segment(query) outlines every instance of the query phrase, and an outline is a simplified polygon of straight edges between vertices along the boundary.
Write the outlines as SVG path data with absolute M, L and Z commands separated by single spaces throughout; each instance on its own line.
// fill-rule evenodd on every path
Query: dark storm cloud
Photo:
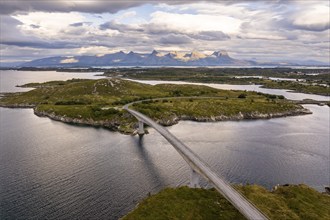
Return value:
M 166 36 L 160 38 L 160 43 L 162 44 L 169 45 L 167 44 L 174 45 L 187 44 L 192 42 L 192 40 L 188 37 L 184 35 L 176 34 L 170 34 Z

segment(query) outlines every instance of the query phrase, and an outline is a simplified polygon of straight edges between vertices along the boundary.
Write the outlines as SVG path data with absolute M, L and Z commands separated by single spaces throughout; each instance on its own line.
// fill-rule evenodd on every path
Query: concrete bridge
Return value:
M 269 219 L 242 195 L 237 191 L 228 183 L 224 179 L 219 177 L 216 173 L 212 171 L 210 167 L 196 154 L 176 137 L 171 133 L 164 127 L 160 125 L 155 122 L 150 118 L 143 114 L 137 111 L 128 108 L 133 102 L 124 106 L 124 109 L 136 117 L 139 122 L 138 134 L 143 136 L 144 132 L 144 123 L 152 127 L 162 135 L 178 152 L 183 158 L 187 162 L 191 169 L 191 176 L 190 187 L 199 187 L 199 176 L 203 177 L 211 183 L 236 209 L 248 219 L 253 220 L 260 220 Z

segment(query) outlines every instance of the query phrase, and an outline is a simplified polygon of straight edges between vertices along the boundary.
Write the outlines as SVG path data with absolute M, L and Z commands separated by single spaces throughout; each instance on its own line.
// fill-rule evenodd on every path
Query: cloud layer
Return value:
M 146 52 L 155 49 L 162 51 L 185 51 L 198 50 L 210 52 L 215 50 L 226 49 L 235 57 L 243 59 L 255 58 L 259 60 L 308 60 L 312 59 L 329 63 L 330 6 L 328 1 L 284 1 L 280 0 L 268 1 L 107 1 L 97 0 L 83 1 L 0 1 L 1 21 L 1 61 L 12 61 L 27 60 L 56 55 L 103 54 L 121 50 L 130 51 Z

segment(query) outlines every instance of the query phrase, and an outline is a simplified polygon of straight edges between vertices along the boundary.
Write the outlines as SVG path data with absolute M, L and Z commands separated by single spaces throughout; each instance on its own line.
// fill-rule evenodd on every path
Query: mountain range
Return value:
M 8 66 L 25 67 L 58 67 L 62 68 L 85 67 L 97 67 L 120 66 L 328 66 L 329 64 L 311 60 L 306 61 L 300 60 L 288 62 L 272 62 L 264 63 L 253 61 L 241 60 L 230 57 L 228 53 L 224 50 L 216 51 L 211 54 L 205 54 L 197 51 L 193 51 L 189 53 L 179 52 L 176 51 L 167 53 L 161 53 L 155 50 L 150 53 L 137 53 L 132 51 L 128 53 L 122 51 L 110 54 L 91 56 L 93 55 L 69 56 L 60 56 L 44 58 L 14 65 L 8 64 Z M 6 63 L 0 63 L 2 67 L 6 67 Z
M 161 53 L 155 50 L 148 54 L 144 53 L 137 53 L 132 51 L 126 54 L 122 51 L 110 54 L 91 56 L 61 56 L 45 58 L 35 60 L 21 64 L 19 66 L 30 67 L 84 67 L 117 66 L 244 66 L 255 65 L 257 62 L 240 60 L 230 57 L 226 51 L 216 51 L 209 55 L 195 51 L 188 53 L 177 52 Z

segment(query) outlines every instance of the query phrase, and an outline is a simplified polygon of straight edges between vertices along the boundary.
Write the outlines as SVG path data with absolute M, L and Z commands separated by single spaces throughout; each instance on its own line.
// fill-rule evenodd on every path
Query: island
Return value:
M 266 119 L 270 118 L 310 114 L 311 112 L 300 105 L 281 96 L 265 94 L 257 92 L 222 90 L 200 85 L 180 85 L 168 84 L 150 85 L 117 78 L 106 78 L 97 80 L 81 79 L 73 79 L 65 81 L 54 81 L 42 83 L 31 83 L 21 86 L 35 88 L 29 92 L 10 93 L 4 94 L 0 101 L 0 106 L 16 108 L 33 108 L 36 115 L 48 117 L 52 119 L 68 123 L 103 127 L 126 134 L 133 134 L 138 126 L 136 119 L 123 109 L 123 105 L 134 102 L 131 107 L 148 116 L 162 125 L 170 126 L 181 120 L 189 120 L 206 122 L 232 120 L 255 119 Z
M 144 80 L 156 80 L 177 81 L 181 81 L 203 83 L 213 83 L 239 85 L 249 85 L 253 84 L 260 85 L 265 88 L 278 89 L 284 89 L 302 93 L 330 96 L 330 69 L 302 69 L 280 68 L 207 68 L 203 67 L 195 68 L 174 68 L 165 67 L 161 68 L 130 68 L 109 69 L 105 70 L 103 75 L 108 76 L 119 76 L 126 78 Z
M 122 220 L 137 220 L 141 219 L 145 220 L 162 219 L 201 219 L 242 220 L 247 218 L 242 215 L 219 193 L 215 189 L 189 188 L 184 186 L 177 188 L 167 188 L 154 195 L 150 195 L 138 204 L 135 210 L 123 217 Z M 277 186 L 270 191 L 258 185 L 235 185 L 236 189 L 255 204 L 269 219 L 290 219 L 294 220 L 311 219 L 326 220 L 330 218 L 330 198 L 329 194 L 321 193 L 304 184 L 294 185 L 285 184 L 287 185 Z

